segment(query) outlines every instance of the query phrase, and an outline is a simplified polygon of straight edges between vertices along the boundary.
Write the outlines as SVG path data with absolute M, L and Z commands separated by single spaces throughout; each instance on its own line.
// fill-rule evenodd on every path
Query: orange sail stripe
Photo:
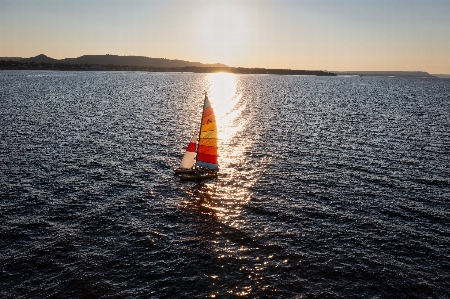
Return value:
M 205 108 L 203 113 L 203 117 L 206 117 L 214 114 L 213 110 L 211 106 L 210 106 L 206 108 Z
M 208 146 L 200 145 L 198 148 L 198 153 L 202 153 L 210 155 L 216 155 L 217 157 L 217 147 L 212 146 Z
M 214 114 L 208 116 L 204 116 L 202 120 L 202 124 L 215 123 L 216 121 Z
M 204 124 L 202 125 L 201 130 L 203 132 L 217 130 L 216 123 L 212 122 L 214 123 Z

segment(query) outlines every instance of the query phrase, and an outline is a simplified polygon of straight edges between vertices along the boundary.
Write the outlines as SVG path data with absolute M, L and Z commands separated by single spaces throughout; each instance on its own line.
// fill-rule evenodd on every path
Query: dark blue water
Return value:
M 2 71 L 0 80 L 0 298 L 228 298 L 242 296 L 250 298 L 450 298 L 450 81 L 441 79 L 358 77 L 248 76 L 159 73 Z M 200 117 L 203 90 L 207 90 L 216 113 L 219 130 L 221 178 L 204 182 L 181 182 L 171 172 L 178 164 Z

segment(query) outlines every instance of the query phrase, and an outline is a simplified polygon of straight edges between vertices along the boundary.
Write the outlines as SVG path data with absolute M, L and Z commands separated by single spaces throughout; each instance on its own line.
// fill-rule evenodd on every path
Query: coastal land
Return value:
M 424 78 L 429 77 L 437 77 L 436 75 L 432 75 L 426 72 L 420 71 L 349 71 L 341 72 L 343 71 L 339 71 L 337 72 L 333 72 L 338 75 L 343 76 L 381 76 L 402 77 L 420 77 Z
M 54 59 L 43 54 L 28 58 L 16 57 L 0 57 L 0 70 L 58 70 L 63 71 L 67 70 L 80 71 L 136 71 L 159 72 L 177 72 L 208 73 L 221 72 L 239 74 L 266 74 L 289 75 L 339 76 L 378 76 L 401 77 L 440 78 L 450 78 L 450 74 L 431 74 L 421 71 L 331 71 L 309 70 L 276 69 L 256 68 L 231 67 L 221 63 L 206 64 L 199 62 L 192 62 L 183 60 L 138 56 L 98 55 L 85 55 L 75 58 Z
M 192 62 L 180 60 L 173 60 L 162 58 L 154 58 L 138 56 L 96 55 L 86 55 L 75 58 L 67 58 L 59 60 L 51 58 L 42 54 L 35 57 L 28 58 L 12 57 L 0 57 L 0 69 L 5 70 L 60 70 L 89 71 L 137 71 L 160 72 L 180 72 L 207 73 L 222 72 L 240 74 L 266 74 L 291 75 L 337 76 L 331 72 L 315 70 L 268 69 L 262 68 L 253 68 L 231 67 L 224 64 L 217 63 L 213 64 L 205 64 L 198 62 Z

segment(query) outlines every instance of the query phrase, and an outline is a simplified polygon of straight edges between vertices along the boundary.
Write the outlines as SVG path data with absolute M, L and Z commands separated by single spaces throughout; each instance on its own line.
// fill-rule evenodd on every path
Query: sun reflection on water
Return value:
M 215 195 L 221 202 L 221 209 L 217 215 L 220 220 L 233 227 L 238 228 L 240 223 L 244 219 L 238 219 L 243 207 L 249 200 L 249 188 L 252 183 L 252 178 L 250 172 L 243 167 L 246 163 L 244 154 L 246 148 L 251 145 L 244 139 L 240 138 L 240 134 L 249 124 L 250 120 L 241 116 L 242 112 L 248 105 L 248 101 L 242 97 L 242 88 L 239 84 L 238 75 L 226 73 L 216 73 L 206 76 L 209 83 L 208 90 L 208 94 L 216 115 L 218 129 L 219 145 L 219 161 L 221 173 L 227 176 L 219 178 L 220 183 L 215 185 Z M 245 182 L 241 178 L 244 174 L 246 178 Z
M 222 283 L 226 274 L 225 269 L 230 270 L 230 262 L 237 267 L 231 271 L 241 273 L 245 279 L 242 284 L 230 286 L 228 293 L 237 296 L 247 296 L 256 289 L 261 287 L 259 283 L 261 274 L 266 265 L 266 258 L 262 257 L 262 261 L 250 267 L 242 266 L 254 260 L 255 243 L 251 240 L 257 235 L 248 232 L 250 226 L 244 212 L 251 197 L 251 188 L 255 183 L 257 175 L 257 168 L 253 166 L 248 156 L 253 145 L 255 138 L 249 136 L 246 131 L 252 123 L 251 114 L 247 113 L 251 100 L 250 96 L 243 96 L 243 87 L 239 77 L 234 74 L 216 73 L 206 75 L 208 96 L 215 113 L 218 130 L 219 146 L 219 165 L 221 174 L 217 180 L 198 182 L 183 186 L 189 196 L 183 203 L 183 209 L 189 213 L 193 212 L 205 219 L 204 230 L 209 232 L 206 237 L 216 258 L 215 264 L 219 265 L 225 272 L 210 273 L 212 286 Z M 214 291 L 209 295 L 212 297 L 224 295 Z
M 209 87 L 208 94 L 215 111 L 219 133 L 219 137 L 220 145 L 223 147 L 229 143 L 231 139 L 235 136 L 237 132 L 243 128 L 246 120 L 238 119 L 239 115 L 245 107 L 245 104 L 238 105 L 242 97 L 242 93 L 238 88 L 237 76 L 235 74 L 223 73 L 215 73 L 208 75 Z

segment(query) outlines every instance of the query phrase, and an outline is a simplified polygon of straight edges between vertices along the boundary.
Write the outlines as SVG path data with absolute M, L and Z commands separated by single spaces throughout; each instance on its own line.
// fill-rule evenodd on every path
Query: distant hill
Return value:
M 21 62 L 33 62 L 33 61 L 37 63 L 43 63 L 41 62 L 48 63 L 55 63 L 60 62 L 59 60 L 51 58 L 43 54 L 41 54 L 34 57 L 27 58 L 19 60 Z
M 370 76 L 384 76 L 405 77 L 433 77 L 435 76 L 428 74 L 430 73 L 419 71 L 351 71 L 339 72 L 333 71 L 338 75 L 349 75 Z
M 0 57 L 0 60 L 8 61 L 9 60 L 31 63 L 29 62 L 43 63 L 62 63 L 79 64 L 118 65 L 140 66 L 147 67 L 160 67 L 164 68 L 183 67 L 193 66 L 194 67 L 228 67 L 227 65 L 218 63 L 212 64 L 206 64 L 198 62 L 193 62 L 181 60 L 174 60 L 162 58 L 153 58 L 141 56 L 122 56 L 105 54 L 107 55 L 85 55 L 75 58 L 67 58 L 59 60 L 51 58 L 43 54 L 41 54 L 34 57 L 27 58 L 11 57 Z
M 205 64 L 198 62 L 193 62 L 181 60 L 173 60 L 162 58 L 153 58 L 141 56 L 129 56 L 107 55 L 86 55 L 76 58 L 69 58 L 63 59 L 59 62 L 65 63 L 80 64 L 105 64 L 122 65 L 154 67 L 184 67 L 188 66 L 203 67 L 227 67 L 226 65 L 218 63 L 214 64 Z
M 217 63 L 213 64 L 206 64 L 181 60 L 173 60 L 162 58 L 154 58 L 139 56 L 97 55 L 84 55 L 77 58 L 67 58 L 59 60 L 51 58 L 43 54 L 34 57 L 26 58 L 9 59 L 8 57 L 0 58 L 0 69 L 10 70 L 15 69 L 66 70 L 76 70 L 93 71 L 97 70 L 110 71 L 139 71 L 162 72 L 183 72 L 202 73 L 225 72 L 239 74 L 265 74 L 288 75 L 327 76 L 336 76 L 336 74 L 330 72 L 320 71 L 280 69 L 230 67 L 224 64 Z

